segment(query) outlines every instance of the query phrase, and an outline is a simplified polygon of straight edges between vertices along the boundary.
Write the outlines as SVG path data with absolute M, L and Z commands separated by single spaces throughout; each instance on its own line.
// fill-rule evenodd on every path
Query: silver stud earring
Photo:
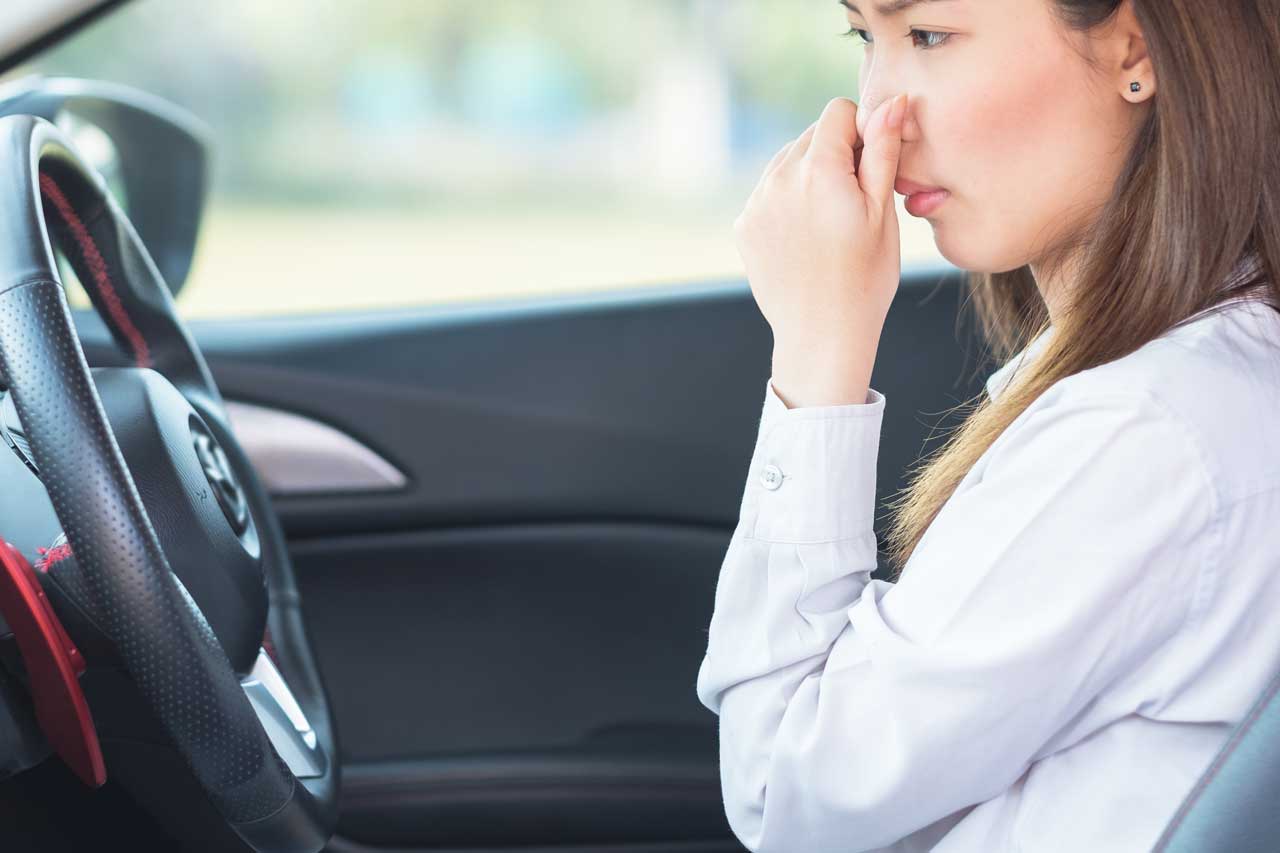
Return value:
M 1130 85 L 1130 91 L 1135 93 L 1140 91 L 1141 85 L 1138 81 L 1133 81 Z

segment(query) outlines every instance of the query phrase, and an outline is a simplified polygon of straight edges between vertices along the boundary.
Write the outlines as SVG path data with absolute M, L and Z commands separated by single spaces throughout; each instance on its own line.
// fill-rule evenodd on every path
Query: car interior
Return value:
M 180 309 L 210 191 L 211 132 L 198 116 L 149 92 L 107 80 L 34 74 L 0 87 L 0 436 L 0 850 L 176 850 L 718 853 L 743 850 L 726 823 L 720 788 L 716 718 L 694 696 L 721 560 L 734 530 L 769 370 L 771 335 L 744 279 L 669 281 L 644 287 L 309 314 L 186 318 Z M 882 508 L 980 393 L 996 364 L 967 305 L 965 272 L 940 262 L 906 265 L 880 344 L 871 385 L 886 396 L 876 495 Z M 1271 690 L 1241 726 L 1161 839 L 1167 851 L 1280 850 L 1280 704 Z M 8 70 L 129 3 L 52 3 L 4 36 Z M 97 169 L 67 115 L 109 136 L 116 158 L 109 176 Z M 68 302 L 63 279 L 75 278 L 87 298 Z

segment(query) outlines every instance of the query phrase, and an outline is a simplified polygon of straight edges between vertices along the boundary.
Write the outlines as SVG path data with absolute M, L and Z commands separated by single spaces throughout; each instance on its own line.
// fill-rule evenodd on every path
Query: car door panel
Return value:
M 380 314 L 196 322 L 193 331 L 228 399 L 301 415 L 342 431 L 404 472 L 398 489 L 278 495 L 312 639 L 331 695 L 341 742 L 345 787 L 338 850 L 345 844 L 415 849 L 633 844 L 626 850 L 736 850 L 721 803 L 715 718 L 694 695 L 720 564 L 736 521 L 769 370 L 771 335 L 744 282 L 724 283 L 591 296 L 410 310 Z M 905 276 L 886 323 L 872 384 L 887 397 L 877 479 L 881 501 L 895 493 L 931 431 L 956 421 L 949 408 L 977 393 L 990 366 L 969 323 L 960 321 L 961 273 L 948 268 L 917 270 Z M 112 348 L 91 317 L 77 317 L 93 361 L 112 361 Z

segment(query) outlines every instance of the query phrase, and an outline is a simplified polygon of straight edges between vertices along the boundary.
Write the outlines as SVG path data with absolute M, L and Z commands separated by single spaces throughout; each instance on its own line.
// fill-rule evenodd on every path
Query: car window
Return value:
M 813 122 L 831 96 L 856 96 L 860 46 L 842 37 L 844 14 L 835 3 L 768 0 L 638 2 L 634 0 L 388 0 L 264 3 L 247 0 L 134 0 L 6 76 L 36 72 L 107 80 L 138 87 L 189 109 L 210 125 L 215 143 L 211 192 L 192 273 L 177 302 L 187 316 L 241 316 L 375 308 L 741 279 L 743 269 L 733 243 L 732 225 L 771 154 Z M 905 265 L 939 261 L 928 223 L 905 215 L 898 196 Z

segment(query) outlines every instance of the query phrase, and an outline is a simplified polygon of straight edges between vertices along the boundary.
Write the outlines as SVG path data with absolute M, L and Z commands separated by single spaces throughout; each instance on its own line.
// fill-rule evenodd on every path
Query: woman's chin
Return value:
M 947 227 L 936 221 L 931 223 L 933 227 L 935 244 L 939 252 L 948 262 L 961 269 L 972 272 L 983 272 L 987 270 L 991 259 L 978 249 L 973 238 L 956 238 Z
M 1017 269 L 1024 265 L 1025 261 L 1013 259 L 1013 253 L 989 250 L 980 235 L 971 232 L 958 234 L 941 221 L 933 221 L 933 227 L 935 244 L 940 254 L 951 264 L 966 271 L 976 273 L 998 273 Z

